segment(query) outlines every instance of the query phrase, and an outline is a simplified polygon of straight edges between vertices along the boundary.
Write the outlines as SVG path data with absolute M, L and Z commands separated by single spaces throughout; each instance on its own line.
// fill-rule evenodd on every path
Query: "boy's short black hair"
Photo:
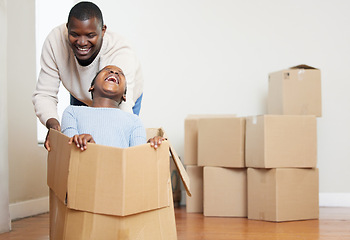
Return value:
M 102 13 L 98 6 L 95 4 L 91 2 L 85 1 L 83 1 L 78 3 L 70 10 L 68 18 L 68 23 L 69 23 L 71 18 L 73 17 L 81 21 L 87 20 L 96 17 L 94 18 L 98 19 L 101 24 L 101 28 L 104 25 Z

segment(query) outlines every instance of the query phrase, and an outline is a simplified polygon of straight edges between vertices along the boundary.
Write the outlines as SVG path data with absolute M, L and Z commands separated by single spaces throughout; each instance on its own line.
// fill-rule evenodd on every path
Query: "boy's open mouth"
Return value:
M 108 76 L 105 80 L 105 81 L 109 81 L 113 82 L 117 84 L 119 84 L 119 78 L 118 77 L 114 75 L 112 75 Z

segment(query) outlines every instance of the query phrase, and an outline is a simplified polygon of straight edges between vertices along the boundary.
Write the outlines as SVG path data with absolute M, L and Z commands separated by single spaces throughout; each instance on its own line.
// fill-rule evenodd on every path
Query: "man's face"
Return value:
M 101 48 L 104 34 L 106 30 L 106 26 L 101 27 L 99 20 L 95 18 L 91 18 L 83 21 L 81 21 L 73 17 L 72 17 L 67 25 L 68 31 L 68 39 L 71 47 L 79 63 L 84 66 L 89 65 L 95 58 L 99 52 Z
M 125 77 L 123 71 L 119 68 L 113 65 L 109 65 L 111 66 L 106 66 L 98 75 L 96 79 L 93 87 L 94 91 L 94 97 L 98 95 L 100 96 L 112 98 L 118 102 L 121 102 L 125 96 L 124 95 L 126 86 L 126 82 Z

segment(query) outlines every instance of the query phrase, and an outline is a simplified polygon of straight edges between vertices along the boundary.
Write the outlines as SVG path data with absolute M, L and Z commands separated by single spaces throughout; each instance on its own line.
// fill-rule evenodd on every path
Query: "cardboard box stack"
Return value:
M 319 206 L 318 202 L 319 192 L 319 176 L 317 166 L 317 126 L 316 117 L 321 115 L 321 82 L 319 70 L 305 65 L 301 65 L 289 69 L 269 74 L 268 115 L 264 115 L 246 118 L 246 165 L 248 169 L 248 219 L 274 221 L 278 222 L 296 220 L 317 219 L 319 215 Z
M 317 166 L 317 126 L 316 117 L 322 117 L 320 70 L 305 65 L 301 65 L 269 74 L 268 114 L 243 118 L 239 118 L 233 115 L 189 115 L 185 120 L 184 162 L 191 180 L 193 196 L 186 198 L 186 206 L 187 212 L 203 212 L 205 216 L 246 217 L 250 219 L 281 222 L 296 220 L 317 219 L 319 214 L 318 193 L 319 176 Z
M 123 149 L 93 144 L 88 144 L 88 149 L 82 152 L 74 146 L 68 144 L 68 137 L 52 129 L 50 136 L 51 151 L 48 156 L 48 185 L 50 189 L 50 239 L 54 240 L 121 239 L 157 239 L 161 240 L 170 239 L 176 240 L 177 236 L 169 170 L 169 149 L 181 177 L 184 181 L 184 185 L 190 195 L 188 177 L 177 155 L 168 141 L 163 142 L 157 150 L 152 149 L 148 144 Z
M 247 217 L 247 182 L 246 170 L 244 162 L 245 126 L 245 119 L 231 115 L 192 115 L 185 118 L 185 153 L 184 162 L 187 168 L 188 174 L 191 180 L 192 197 L 186 197 L 186 206 L 187 212 L 203 212 L 205 216 L 242 217 Z

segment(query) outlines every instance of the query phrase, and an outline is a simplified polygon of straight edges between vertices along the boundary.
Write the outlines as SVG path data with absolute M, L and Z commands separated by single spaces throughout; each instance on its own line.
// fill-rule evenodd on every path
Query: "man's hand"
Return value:
M 87 149 L 87 143 L 95 143 L 95 142 L 93 138 L 90 134 L 81 134 L 79 135 L 75 135 L 71 138 L 70 139 L 69 144 L 75 143 L 77 147 L 81 149 L 83 151 Z
M 161 146 L 162 141 L 166 140 L 165 139 L 165 138 L 159 136 L 155 136 L 155 137 L 149 139 L 148 142 L 149 143 L 151 144 L 149 145 L 155 149 L 157 149 L 160 144 Z
M 46 128 L 47 126 L 48 130 L 45 141 L 44 146 L 47 150 L 48 151 L 50 151 L 49 136 L 49 132 L 51 128 L 57 130 L 57 131 L 61 131 L 60 123 L 59 123 L 57 119 L 53 118 L 49 118 L 51 119 L 48 119 L 46 123 Z

